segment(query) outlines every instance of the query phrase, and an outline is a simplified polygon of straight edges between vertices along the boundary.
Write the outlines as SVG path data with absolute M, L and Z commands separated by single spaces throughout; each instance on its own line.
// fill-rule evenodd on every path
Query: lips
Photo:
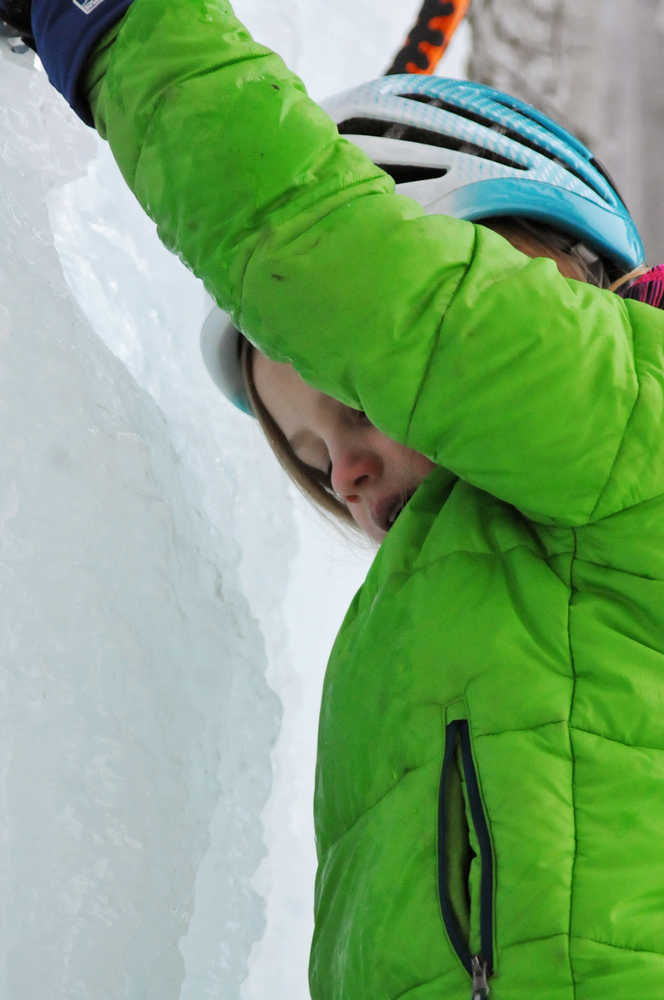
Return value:
M 413 494 L 414 490 L 405 493 L 401 492 L 389 495 L 378 502 L 375 506 L 371 508 L 371 515 L 374 522 L 382 531 L 388 532 Z

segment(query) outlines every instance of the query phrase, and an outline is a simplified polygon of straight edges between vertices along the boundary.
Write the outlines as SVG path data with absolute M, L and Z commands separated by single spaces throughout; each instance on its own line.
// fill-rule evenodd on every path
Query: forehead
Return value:
M 253 379 L 256 390 L 262 402 L 288 440 L 301 429 L 315 429 L 319 415 L 323 394 L 314 389 L 304 382 L 290 364 L 272 361 L 258 351 L 254 351 L 253 364 Z

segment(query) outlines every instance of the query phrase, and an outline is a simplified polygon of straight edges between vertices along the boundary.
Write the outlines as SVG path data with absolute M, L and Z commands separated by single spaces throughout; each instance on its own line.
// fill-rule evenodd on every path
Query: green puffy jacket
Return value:
M 270 357 L 291 362 L 312 385 L 366 411 L 377 427 L 438 463 L 387 537 L 343 624 L 328 667 L 321 714 L 315 812 L 319 861 L 310 979 L 313 1000 L 456 1000 L 470 997 L 472 959 L 487 966 L 495 1000 L 627 1000 L 664 994 L 664 312 L 560 277 L 552 261 L 527 259 L 486 228 L 425 214 L 416 203 L 395 195 L 392 181 L 343 138 L 277 56 L 254 42 L 223 0 L 138 0 L 100 48 L 86 78 L 97 127 L 108 138 L 125 178 L 172 248 Z

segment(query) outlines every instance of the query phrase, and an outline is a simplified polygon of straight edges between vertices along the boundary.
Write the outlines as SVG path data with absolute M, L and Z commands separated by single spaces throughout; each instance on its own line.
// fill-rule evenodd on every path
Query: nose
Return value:
M 376 452 L 366 448 L 360 449 L 341 446 L 336 453 L 331 455 L 332 465 L 331 484 L 336 494 L 348 503 L 359 503 L 364 490 L 378 479 L 382 470 L 382 464 L 379 456 Z

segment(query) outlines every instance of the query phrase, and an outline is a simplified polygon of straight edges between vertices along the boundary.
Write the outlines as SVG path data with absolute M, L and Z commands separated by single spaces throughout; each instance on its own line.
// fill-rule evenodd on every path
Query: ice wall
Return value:
M 117 203 L 115 236 L 104 203 L 87 218 L 98 243 L 81 245 L 80 274 L 87 317 L 68 286 L 53 238 L 68 246 L 83 218 L 67 200 L 73 184 L 90 191 L 99 152 L 93 134 L 77 123 L 43 78 L 2 49 L 0 67 L 0 430 L 0 644 L 0 802 L 0 995 L 4 998 L 157 998 L 238 996 L 250 949 L 264 928 L 264 906 L 249 882 L 265 849 L 260 817 L 270 787 L 270 749 L 278 733 L 280 704 L 266 682 L 266 646 L 241 586 L 242 537 L 267 493 L 283 512 L 256 525 L 254 545 L 271 537 L 280 556 L 267 554 L 262 569 L 283 585 L 292 530 L 282 478 L 266 463 L 241 489 L 253 429 L 228 415 L 224 434 L 194 435 L 185 449 L 186 427 L 220 424 L 218 400 L 201 378 L 180 376 L 179 418 L 167 417 L 141 383 L 167 381 L 173 366 L 198 366 L 197 335 L 203 308 L 201 290 L 174 260 L 169 295 L 163 270 L 153 285 L 150 264 L 131 235 L 122 235 L 122 214 Z M 103 341 L 112 328 L 120 361 Z

